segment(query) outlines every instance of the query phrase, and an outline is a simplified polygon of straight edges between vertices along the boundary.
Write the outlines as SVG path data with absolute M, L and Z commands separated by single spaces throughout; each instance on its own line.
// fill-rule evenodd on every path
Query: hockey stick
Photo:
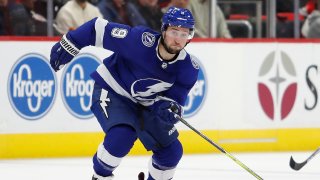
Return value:
M 307 158 L 304 162 L 300 163 L 295 162 L 292 156 L 291 155 L 290 162 L 290 167 L 295 170 L 297 171 L 299 170 L 307 164 L 314 156 L 320 152 L 320 147 L 312 154 L 311 155 L 311 156 Z
M 182 118 L 180 116 L 176 115 L 175 117 L 184 124 L 192 130 L 199 135 L 208 142 L 215 147 L 220 151 L 226 155 L 243 168 L 248 172 L 259 180 L 263 180 L 263 178 L 261 177 L 248 167 L 240 161 L 237 159 L 232 155 L 226 151 L 221 147 L 217 144 L 204 135 L 192 126 Z

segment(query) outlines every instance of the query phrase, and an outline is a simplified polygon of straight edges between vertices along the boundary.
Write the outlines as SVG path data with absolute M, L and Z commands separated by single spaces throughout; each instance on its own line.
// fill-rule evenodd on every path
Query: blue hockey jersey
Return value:
M 114 52 L 111 56 L 107 57 L 91 76 L 99 85 L 105 88 L 110 88 L 116 93 L 129 99 L 133 102 L 146 106 L 151 106 L 156 102 L 162 99 L 173 100 L 183 106 L 189 92 L 195 83 L 198 75 L 199 67 L 194 56 L 190 55 L 183 48 L 175 59 L 170 61 L 163 60 L 158 53 L 158 46 L 160 42 L 161 34 L 143 26 L 131 27 L 126 25 L 109 22 L 101 18 L 96 18 L 84 24 L 74 31 L 70 31 L 68 35 L 70 36 L 72 41 L 80 48 L 90 45 L 101 47 L 110 50 Z

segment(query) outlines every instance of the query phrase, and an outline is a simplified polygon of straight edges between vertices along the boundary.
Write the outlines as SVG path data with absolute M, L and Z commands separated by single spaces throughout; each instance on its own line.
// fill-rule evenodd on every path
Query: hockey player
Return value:
M 138 137 L 147 150 L 151 150 L 153 154 L 148 167 L 149 171 L 148 180 L 165 180 L 172 179 L 176 168 L 183 153 L 182 145 L 178 139 L 178 133 L 174 125 L 178 121 L 175 116 L 182 116 L 182 108 L 189 92 L 197 80 L 199 67 L 194 57 L 187 53 L 184 48 L 194 36 L 194 20 L 190 10 L 172 7 L 163 15 L 161 33 L 143 26 L 131 27 L 126 25 L 109 22 L 101 18 L 96 18 L 84 24 L 74 31 L 70 31 L 57 43 L 52 47 L 50 61 L 52 68 L 57 71 L 70 61 L 85 46 L 95 46 L 104 48 L 114 52 L 111 56 L 107 57 L 91 76 L 95 81 L 91 109 L 106 135 L 103 142 L 99 146 L 93 158 L 93 164 L 94 174 L 91 180 L 111 180 L 113 176 L 113 171 L 120 165 L 121 159 L 127 155 Z M 144 174 L 139 174 L 141 180 Z

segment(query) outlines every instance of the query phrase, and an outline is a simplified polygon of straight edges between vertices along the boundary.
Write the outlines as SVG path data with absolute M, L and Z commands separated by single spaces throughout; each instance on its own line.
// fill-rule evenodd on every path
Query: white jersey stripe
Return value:
M 137 100 L 136 100 L 126 91 L 122 88 L 112 76 L 108 69 L 107 69 L 103 63 L 102 64 L 98 66 L 97 70 L 96 70 L 98 73 L 109 86 L 118 94 L 122 96 L 126 97 L 136 103 L 137 103 Z
M 103 41 L 105 30 L 105 28 L 108 23 L 108 21 L 99 17 L 98 17 L 95 23 L 96 38 L 95 45 L 95 46 L 99 47 L 103 47 Z

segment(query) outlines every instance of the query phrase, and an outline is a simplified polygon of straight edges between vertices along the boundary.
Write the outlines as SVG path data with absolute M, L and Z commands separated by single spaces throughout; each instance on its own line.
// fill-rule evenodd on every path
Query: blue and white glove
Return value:
M 161 120 L 165 121 L 167 123 L 172 124 L 176 124 L 179 120 L 175 117 L 177 116 L 181 117 L 182 112 L 182 108 L 177 102 L 171 101 L 161 101 L 157 109 L 156 110 L 157 115 L 159 116 Z
M 72 60 L 74 56 L 76 56 L 79 52 L 80 51 L 76 46 L 75 44 L 70 41 L 67 37 L 68 37 L 68 35 L 64 35 L 61 39 L 60 42 L 58 42 L 52 47 L 50 57 L 50 63 L 52 68 L 56 71 L 60 70 L 63 66 Z

